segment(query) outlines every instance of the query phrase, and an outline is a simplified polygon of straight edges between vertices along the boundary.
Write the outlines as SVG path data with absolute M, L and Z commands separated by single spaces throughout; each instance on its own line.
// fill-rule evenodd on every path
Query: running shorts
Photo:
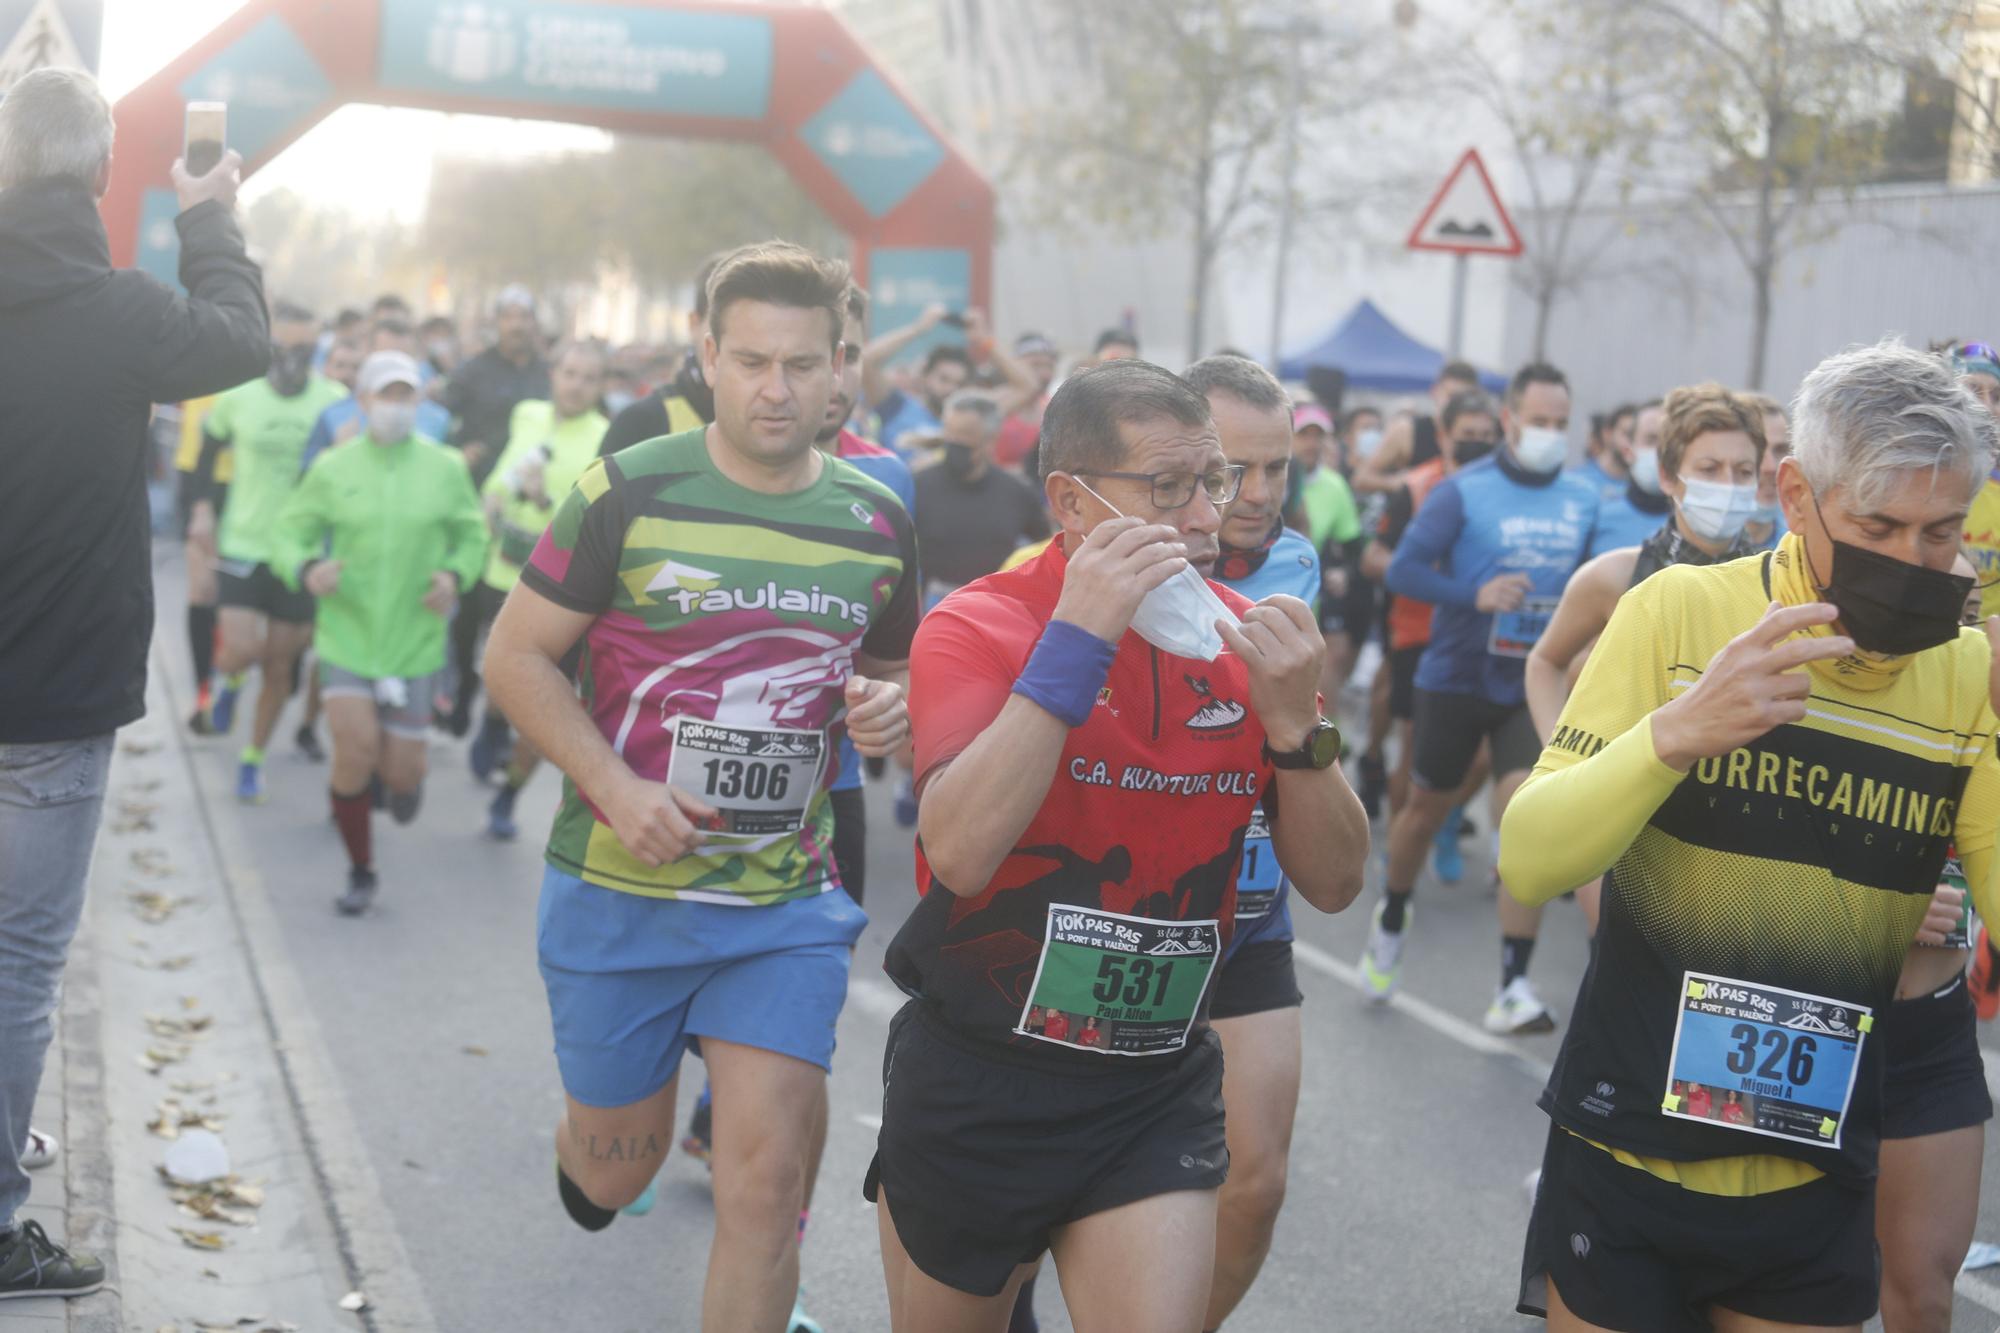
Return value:
M 295 592 L 285 585 L 266 563 L 225 559 L 218 560 L 218 606 L 254 611 L 277 621 L 292 624 L 311 624 L 316 613 L 315 597 L 302 589 Z
M 559 1068 L 565 1091 L 583 1105 L 617 1108 L 656 1094 L 674 1077 L 692 1036 L 756 1047 L 830 1069 L 837 1019 L 846 995 L 851 948 L 866 925 L 866 916 L 844 893 L 828 892 L 771 906 L 735 906 L 655 898 L 604 888 L 550 867 L 545 870 L 538 910 L 538 959 L 550 1006 Z
M 1916 1138 L 1982 1124 L 1993 1117 L 1993 1103 L 1986 1081 L 1978 1039 L 1975 1006 L 1963 972 L 1932 994 L 1892 1003 L 1884 1011 L 1878 1033 L 1884 1044 L 1883 1139 Z
M 1301 1006 L 1303 997 L 1298 984 L 1292 939 L 1251 940 L 1227 955 L 1213 981 L 1210 1015 L 1213 1019 L 1237 1018 L 1268 1011 Z
M 885 1055 L 883 1124 L 862 1191 L 871 1202 L 884 1195 L 900 1240 L 918 1269 L 939 1282 L 978 1296 L 998 1295 L 1016 1267 L 1044 1254 L 1053 1231 L 1068 1222 L 1164 1193 L 1221 1187 L 1227 1173 L 1220 1042 L 1204 1028 L 1171 1063 L 1107 1059 L 1108 1068 L 1050 1072 L 952 1031 L 920 1001 L 911 1001 L 893 1019 Z
M 381 680 L 365 677 L 321 661 L 319 670 L 323 698 L 362 697 L 375 701 L 379 721 L 384 731 L 399 738 L 421 740 L 426 738 L 431 718 L 433 675 L 403 679 L 393 685 Z
M 1528 1231 L 1518 1311 L 1546 1315 L 1549 1278 L 1573 1313 L 1591 1324 L 1637 1333 L 1709 1333 L 1712 1305 L 1773 1322 L 1819 1326 L 1860 1325 L 1877 1310 L 1880 1277 L 1872 1188 L 1857 1189 L 1827 1176 L 1777 1193 L 1743 1197 L 1703 1194 L 1630 1166 L 1560 1127 L 1552 1126 Z
M 856 787 L 829 792 L 835 822 L 831 850 L 841 885 L 858 906 L 863 902 L 866 883 L 866 805 L 864 788 Z
M 1416 698 L 1415 675 L 1422 656 L 1428 644 L 1421 643 L 1391 650 L 1385 667 L 1390 673 L 1389 713 L 1393 720 L 1413 720 L 1415 716 Z
M 1531 769 L 1540 756 L 1541 744 L 1526 704 L 1501 705 L 1471 694 L 1417 690 L 1415 704 L 1412 774 L 1416 782 L 1432 792 L 1451 792 L 1461 785 L 1469 773 L 1482 740 L 1491 740 L 1492 772 L 1497 777 Z

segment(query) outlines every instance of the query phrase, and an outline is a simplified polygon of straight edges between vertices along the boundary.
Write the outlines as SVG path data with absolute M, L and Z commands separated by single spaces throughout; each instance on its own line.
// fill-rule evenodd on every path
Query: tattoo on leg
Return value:
M 591 1160 L 602 1162 L 643 1162 L 659 1156 L 662 1152 L 657 1135 L 649 1133 L 643 1136 L 604 1136 L 585 1134 L 572 1125 L 569 1131 L 573 1144 L 584 1151 Z

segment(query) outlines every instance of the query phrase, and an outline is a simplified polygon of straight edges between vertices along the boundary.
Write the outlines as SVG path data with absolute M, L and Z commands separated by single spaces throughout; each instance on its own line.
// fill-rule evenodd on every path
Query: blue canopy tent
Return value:
M 1315 367 L 1344 371 L 1349 388 L 1390 392 L 1420 392 L 1429 388 L 1445 360 L 1444 354 L 1414 339 L 1388 319 L 1372 302 L 1364 298 L 1325 336 L 1313 346 L 1281 357 L 1278 373 L 1281 380 L 1302 382 Z M 1482 386 L 1495 393 L 1505 388 L 1506 377 L 1482 370 L 1480 377 Z

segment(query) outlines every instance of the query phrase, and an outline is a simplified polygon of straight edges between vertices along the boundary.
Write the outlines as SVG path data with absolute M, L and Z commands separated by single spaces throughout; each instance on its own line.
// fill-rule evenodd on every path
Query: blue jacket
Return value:
M 1607 498 L 1601 495 L 1596 534 L 1590 554 L 1594 556 L 1608 551 L 1640 545 L 1654 535 L 1671 518 L 1672 503 L 1665 495 L 1644 497 L 1652 508 L 1644 508 L 1634 500 L 1631 486 L 1621 487 L 1615 496 Z
M 1385 578 L 1393 593 L 1435 606 L 1432 638 L 1418 666 L 1414 684 L 1424 691 L 1471 694 L 1506 707 L 1524 702 L 1524 661 L 1574 571 L 1590 553 L 1598 512 L 1598 495 L 1589 482 L 1563 471 L 1546 477 L 1525 472 L 1504 452 L 1451 474 L 1433 489 L 1404 534 Z M 1530 600 L 1519 610 L 1497 616 L 1476 609 L 1477 592 L 1489 580 L 1506 573 L 1525 573 L 1531 578 Z
M 915 486 L 909 467 L 901 458 L 893 454 L 845 456 L 844 461 L 891 489 L 913 518 L 915 509 Z M 858 789 L 862 783 L 862 765 L 858 752 L 843 731 L 838 752 L 839 770 L 831 790 L 838 791 Z

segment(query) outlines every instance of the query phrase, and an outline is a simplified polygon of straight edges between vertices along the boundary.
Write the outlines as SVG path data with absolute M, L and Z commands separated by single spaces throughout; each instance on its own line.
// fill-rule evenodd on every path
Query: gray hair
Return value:
M 1182 378 L 1206 398 L 1220 392 L 1235 398 L 1250 408 L 1260 411 L 1291 410 L 1291 400 L 1279 381 L 1261 365 L 1244 357 L 1228 354 L 1216 354 L 1196 362 L 1185 371 Z
M 1934 487 L 1947 476 L 1961 484 L 1968 496 L 1991 465 L 1996 445 L 1996 420 L 1960 382 L 1945 358 L 1920 352 L 1889 339 L 1873 346 L 1854 346 L 1823 361 L 1804 380 L 1792 406 L 1793 454 L 1816 495 L 1843 487 L 1850 507 L 1866 512 L 1884 502 L 1904 472 L 1930 470 Z
M 68 178 L 92 185 L 111 151 L 114 129 L 111 108 L 92 77 L 82 70 L 48 68 L 32 71 L 15 82 L 0 101 L 0 190 L 43 179 Z
M 998 400 L 986 391 L 975 389 L 963 389 L 953 393 L 944 404 L 943 415 L 947 416 L 961 411 L 977 417 L 983 434 L 996 434 L 1003 423 Z

